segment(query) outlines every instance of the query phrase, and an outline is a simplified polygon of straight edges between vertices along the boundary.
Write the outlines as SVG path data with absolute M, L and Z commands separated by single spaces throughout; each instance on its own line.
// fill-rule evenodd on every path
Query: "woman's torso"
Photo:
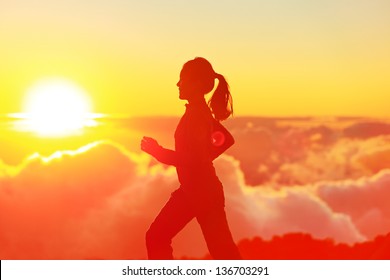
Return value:
M 195 192 L 204 192 L 211 191 L 215 187 L 219 188 L 220 182 L 216 175 L 211 156 L 212 143 L 211 138 L 213 123 L 214 120 L 209 108 L 205 102 L 197 104 L 187 104 L 185 113 L 182 117 L 175 131 L 175 150 L 180 159 L 180 163 L 177 167 L 178 176 L 181 186 Z

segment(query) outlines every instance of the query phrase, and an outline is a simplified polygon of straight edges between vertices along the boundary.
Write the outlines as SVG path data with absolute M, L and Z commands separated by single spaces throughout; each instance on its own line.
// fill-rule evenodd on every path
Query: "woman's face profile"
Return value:
M 194 89 L 194 84 L 192 80 L 190 78 L 188 74 L 186 76 L 183 70 L 185 69 L 183 69 L 180 74 L 180 78 L 176 85 L 178 86 L 179 90 L 179 99 L 183 100 L 187 100 L 193 96 L 195 90 Z

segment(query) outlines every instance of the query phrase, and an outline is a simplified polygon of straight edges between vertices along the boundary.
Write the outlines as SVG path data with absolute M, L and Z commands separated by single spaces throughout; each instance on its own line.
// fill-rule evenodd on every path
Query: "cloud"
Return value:
M 355 138 L 365 139 L 378 136 L 385 135 L 390 135 L 390 124 L 385 122 L 377 121 L 364 121 L 360 122 L 354 123 L 347 127 L 343 130 L 343 133 L 346 137 Z
M 144 236 L 149 226 L 178 184 L 175 169 L 153 164 L 149 156 L 130 153 L 120 145 L 110 142 L 97 142 L 75 151 L 62 151 L 45 158 L 37 154 L 30 157 L 18 167 L 13 167 L 3 164 L 0 180 L 0 242 L 0 258 L 5 259 L 121 259 L 139 259 L 146 258 Z M 193 252 L 200 255 L 207 251 L 199 231 L 198 242 L 200 246 L 195 247 L 196 243 L 191 243 L 192 248 L 188 248 L 188 242 L 195 233 L 187 230 L 184 234 L 185 242 L 175 241 L 178 256 Z M 193 222 L 191 227 L 197 229 Z
M 364 240 L 364 236 L 360 233 L 347 215 L 334 212 L 327 204 L 316 195 L 315 186 L 305 186 L 285 187 L 277 189 L 271 186 L 265 186 L 251 187 L 245 185 L 242 172 L 238 168 L 238 164 L 236 160 L 227 157 L 220 159 L 216 164 L 217 171 L 222 171 L 220 177 L 225 186 L 225 190 L 227 203 L 231 217 L 231 221 L 232 229 L 238 239 L 259 235 L 265 238 L 270 238 L 276 234 L 282 234 L 290 232 L 302 232 L 309 233 L 316 237 L 321 238 L 330 237 L 339 242 L 351 243 Z
M 273 172 L 269 174 L 269 179 L 267 183 L 271 183 L 279 185 L 312 184 L 326 180 L 336 180 L 357 179 L 363 176 L 371 176 L 382 170 L 390 167 L 390 140 L 389 136 L 377 136 L 379 137 L 361 140 L 353 140 L 345 138 L 341 138 L 331 145 L 327 146 L 299 148 L 301 155 L 293 160 L 280 161 L 278 168 Z
M 317 192 L 319 197 L 323 200 L 336 212 L 345 214 L 349 216 L 360 231 L 369 238 L 373 238 L 379 234 L 384 234 L 390 231 L 390 206 L 387 199 L 390 195 L 390 190 L 388 186 L 390 185 L 390 169 L 385 169 L 373 176 L 360 178 L 359 180 L 348 180 L 340 182 L 324 182 L 317 185 Z
M 105 144 L 96 144 L 74 153 L 58 152 L 50 158 L 46 158 L 36 155 L 28 160 L 21 168 L 20 172 L 12 177 L 1 178 L 0 210 L 1 214 L 0 222 L 2 231 L 0 240 L 3 240 L 2 255 L 8 258 L 66 258 L 73 254 L 69 251 L 80 245 L 74 237 L 78 236 L 83 227 L 84 220 L 93 210 L 105 207 L 108 198 L 120 190 L 126 182 L 132 182 L 135 178 L 135 171 L 136 165 L 113 146 Z
M 258 235 L 264 238 L 269 238 L 276 234 L 284 234 L 290 232 L 302 232 L 311 234 L 314 238 L 331 238 L 336 241 L 350 244 L 373 238 L 378 235 L 390 232 L 390 209 L 387 202 L 389 196 L 390 174 L 390 169 L 385 169 L 376 174 L 355 179 L 325 180 L 310 184 L 291 185 L 283 186 L 278 185 L 246 186 L 244 180 L 244 176 L 239 168 L 239 163 L 234 159 L 226 157 L 215 163 L 221 175 L 221 179 L 225 184 L 225 190 L 228 202 L 230 206 L 232 228 L 238 239 Z
M 371 176 L 383 169 L 390 167 L 390 140 L 387 128 L 389 124 L 374 122 L 369 123 L 359 119 L 325 121 L 320 121 L 313 119 L 284 120 L 270 119 L 257 119 L 253 118 L 240 125 L 231 124 L 233 134 L 236 139 L 236 145 L 226 152 L 239 160 L 247 184 L 254 186 L 266 184 L 290 185 L 314 183 L 325 180 L 334 180 L 357 179 L 363 176 Z M 357 134 L 363 137 L 351 137 L 350 128 Z
M 144 235 L 152 221 L 178 184 L 174 168 L 153 164 L 151 158 L 144 154 L 131 153 L 121 145 L 108 141 L 94 143 L 73 151 L 64 151 L 45 157 L 36 154 L 17 167 L 0 164 L 0 259 L 84 259 L 88 258 L 111 259 L 139 259 L 146 258 Z M 287 186 L 266 185 L 248 186 L 239 161 L 231 156 L 222 156 L 215 161 L 216 169 L 225 189 L 226 210 L 233 235 L 236 241 L 257 236 L 267 239 L 291 232 L 307 233 L 316 238 L 331 238 L 336 241 L 352 244 L 387 230 L 385 225 L 367 232 L 373 218 L 377 223 L 387 221 L 389 208 L 382 201 L 389 196 L 385 187 L 389 183 L 386 172 L 364 179 L 335 181 Z M 202 257 L 207 251 L 198 225 L 193 220 L 173 241 L 175 257 L 189 256 Z M 365 196 L 376 201 L 365 200 L 363 204 L 359 203 Z M 352 201 L 343 206 L 341 201 Z M 357 199 L 351 200 L 349 195 Z
M 367 170 L 371 171 L 372 173 L 376 173 L 384 169 L 390 168 L 390 136 L 385 137 L 379 137 L 375 142 L 368 145 L 361 150 L 354 158 L 355 162 L 361 165 Z

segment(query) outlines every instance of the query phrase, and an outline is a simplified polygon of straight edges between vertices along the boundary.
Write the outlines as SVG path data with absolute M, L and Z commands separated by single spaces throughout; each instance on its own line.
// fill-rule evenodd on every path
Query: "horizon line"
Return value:
M 264 115 L 244 114 L 239 115 L 233 115 L 227 120 L 231 120 L 237 118 L 252 118 L 275 119 L 313 119 L 326 120 L 349 119 L 373 119 L 390 120 L 390 116 L 380 116 L 358 115 L 311 115 L 307 114 L 297 115 Z M 179 118 L 183 115 L 179 114 L 171 115 L 164 114 L 158 115 L 159 114 L 151 115 L 136 115 L 117 113 L 89 113 L 85 115 L 92 119 L 121 119 L 144 118 Z M 28 118 L 28 114 L 23 112 L 16 112 L 12 113 L 0 113 L 0 120 L 8 119 L 9 120 L 17 120 L 24 119 Z

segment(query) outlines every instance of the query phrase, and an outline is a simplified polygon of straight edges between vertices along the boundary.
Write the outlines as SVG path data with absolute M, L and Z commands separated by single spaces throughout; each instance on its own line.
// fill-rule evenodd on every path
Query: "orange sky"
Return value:
M 390 86 L 390 2 L 386 0 L 356 1 L 339 0 L 299 1 L 205 1 L 99 1 L 80 3 L 80 1 L 18 0 L 0 2 L 0 91 L 2 95 L 0 106 L 0 114 L 22 111 L 27 89 L 38 80 L 49 77 L 63 77 L 76 83 L 89 93 L 95 112 L 126 115 L 179 115 L 183 112 L 182 102 L 178 100 L 176 84 L 181 66 L 185 61 L 196 56 L 204 56 L 212 62 L 216 71 L 225 75 L 230 83 L 235 103 L 236 115 L 286 116 L 307 115 L 354 115 L 378 117 L 389 116 L 388 110 Z

